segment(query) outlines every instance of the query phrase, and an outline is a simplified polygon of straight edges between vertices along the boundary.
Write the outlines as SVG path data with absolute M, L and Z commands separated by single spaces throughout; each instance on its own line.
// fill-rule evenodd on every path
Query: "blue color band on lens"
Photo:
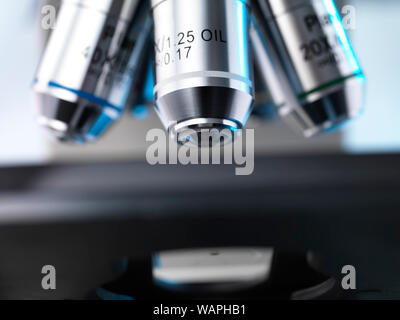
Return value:
M 106 107 L 109 107 L 116 110 L 116 111 L 121 112 L 123 108 L 116 106 L 112 104 L 108 101 L 102 98 L 96 96 L 92 94 L 85 91 L 73 89 L 59 84 L 55 82 L 51 81 L 48 84 L 49 87 L 63 89 L 70 92 L 75 94 L 80 97 L 93 103 L 99 105 Z
M 113 123 L 114 119 L 113 119 L 109 116 L 107 114 L 103 113 L 92 127 L 88 133 L 87 136 L 92 139 L 95 139 L 101 136 L 109 126 Z

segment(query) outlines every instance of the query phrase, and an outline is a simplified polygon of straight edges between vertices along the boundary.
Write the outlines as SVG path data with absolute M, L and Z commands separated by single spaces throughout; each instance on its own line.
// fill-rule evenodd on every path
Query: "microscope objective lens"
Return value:
M 269 89 L 283 119 L 295 130 L 307 137 L 330 130 L 358 115 L 363 105 L 364 76 L 356 56 L 349 41 L 341 21 L 340 16 L 332 0 L 257 0 L 252 2 L 254 17 L 252 18 L 251 37 L 256 66 L 263 76 L 264 83 Z
M 342 24 L 337 8 L 332 0 L 108 0 L 101 1 L 84 0 L 63 0 L 58 14 L 57 26 L 50 36 L 34 82 L 34 88 L 38 101 L 38 123 L 49 129 L 60 141 L 85 143 L 98 140 L 121 116 L 125 109 L 137 120 L 147 118 L 151 104 L 170 136 L 180 144 L 206 148 L 231 142 L 245 125 L 251 114 L 264 121 L 277 121 L 279 115 L 289 127 L 308 138 L 318 134 L 330 132 L 359 115 L 363 105 L 365 77 Z
M 189 129 L 193 132 L 188 135 L 183 134 L 183 140 L 199 146 L 209 146 L 208 141 L 203 144 L 201 140 L 201 131 L 214 129 L 224 135 L 223 130 L 236 131 L 244 126 L 250 114 L 253 101 L 253 81 L 248 34 L 249 22 L 249 1 L 243 0 L 165 0 L 152 0 L 155 29 L 155 86 L 154 91 L 156 109 L 163 123 L 173 136 L 177 136 Z
M 35 79 L 34 86 L 38 101 L 39 123 L 48 128 L 62 141 L 93 141 L 100 137 L 113 122 L 119 119 L 126 105 L 132 102 L 136 93 L 132 90 L 141 75 L 139 70 L 147 56 L 152 24 L 148 3 L 137 0 L 94 1 L 90 0 L 64 0 L 58 15 L 57 26 L 50 37 Z

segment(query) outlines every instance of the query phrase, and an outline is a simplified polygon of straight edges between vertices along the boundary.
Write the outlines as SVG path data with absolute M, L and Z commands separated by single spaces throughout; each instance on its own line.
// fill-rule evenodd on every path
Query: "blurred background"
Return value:
M 61 145 L 36 124 L 34 98 L 30 88 L 43 48 L 44 31 L 40 28 L 42 0 L 2 1 L 0 13 L 2 28 L 0 28 L 0 42 L 3 49 L 0 53 L 0 82 L 2 105 L 0 109 L 0 165 L 38 164 L 40 163 L 90 161 L 124 161 L 145 159 L 147 145 L 145 139 L 147 131 L 152 128 L 162 127 L 158 118 L 151 109 L 147 118 L 139 120 L 127 113 L 99 142 L 87 146 L 71 145 Z M 340 12 L 346 4 L 355 7 L 354 26 L 348 32 L 367 78 L 366 102 L 365 111 L 360 118 L 350 123 L 339 132 L 307 140 L 295 135 L 288 127 L 279 121 L 263 121 L 253 117 L 248 124 L 248 128 L 256 128 L 256 154 L 298 154 L 343 152 L 352 153 L 376 153 L 400 151 L 400 129 L 398 123 L 400 116 L 397 97 L 398 89 L 398 55 L 400 44 L 393 35 L 400 33 L 400 21 L 397 16 L 400 11 L 400 2 L 395 0 L 349 0 L 336 1 Z M 347 15 L 344 9 L 341 14 Z

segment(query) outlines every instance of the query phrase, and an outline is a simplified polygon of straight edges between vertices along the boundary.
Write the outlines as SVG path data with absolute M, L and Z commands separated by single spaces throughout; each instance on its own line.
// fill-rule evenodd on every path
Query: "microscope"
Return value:
M 57 25 L 47 44 L 34 81 L 33 89 L 37 98 L 38 122 L 63 143 L 90 143 L 101 139 L 111 125 L 115 125 L 126 110 L 131 111 L 152 99 L 156 113 L 172 138 L 191 143 L 193 148 L 211 148 L 210 141 L 202 141 L 202 130 L 212 130 L 217 135 L 224 135 L 224 143 L 234 140 L 235 133 L 244 128 L 251 115 L 268 118 L 275 113 L 294 131 L 307 138 L 333 131 L 360 114 L 363 105 L 364 75 L 344 28 L 333 0 L 70 0 L 63 0 L 57 16 Z M 278 265 L 286 269 L 290 263 L 297 263 L 309 278 L 312 289 L 293 289 L 290 296 L 294 299 L 318 298 L 336 291 L 337 285 L 334 278 L 322 276 L 319 271 L 318 254 L 308 250 L 301 255 L 289 256 L 279 253 L 273 248 L 209 248 L 154 252 L 150 265 L 154 284 L 177 295 L 231 294 L 259 286 L 267 280 Z M 129 282 L 129 267 L 126 277 L 104 286 L 97 295 L 118 291 L 121 282 Z M 143 101 L 146 79 L 153 78 L 152 94 Z M 147 67 L 152 60 L 152 71 Z

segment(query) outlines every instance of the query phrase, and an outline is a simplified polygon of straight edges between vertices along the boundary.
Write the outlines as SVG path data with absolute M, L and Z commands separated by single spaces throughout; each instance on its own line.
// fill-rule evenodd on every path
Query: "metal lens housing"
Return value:
M 144 50 L 146 41 L 140 37 L 150 37 L 151 29 L 145 23 L 149 7 L 138 0 L 64 0 L 57 18 L 57 27 L 52 33 L 46 48 L 36 76 L 33 88 L 37 95 L 39 123 L 51 130 L 56 137 L 63 141 L 71 141 L 84 142 L 90 140 L 96 140 L 113 122 L 119 118 L 124 108 L 129 95 L 135 71 L 134 66 L 142 65 L 140 61 L 131 62 L 133 58 L 140 58 L 140 52 Z
M 253 6 L 254 18 L 252 22 L 251 39 L 257 66 L 264 74 L 264 80 L 274 98 L 280 114 L 292 128 L 307 137 L 334 129 L 348 120 L 357 116 L 363 107 L 364 79 L 363 73 L 340 20 L 340 16 L 332 0 L 253 0 Z
M 155 85 L 154 90 L 156 109 L 163 123 L 172 135 L 183 135 L 179 140 L 192 142 L 197 145 L 202 145 L 199 137 L 202 130 L 212 129 L 236 131 L 244 126 L 251 112 L 253 97 L 252 70 L 250 66 L 250 57 L 248 32 L 249 28 L 248 0 L 152 0 L 155 34 Z M 186 135 L 189 128 L 191 133 Z

